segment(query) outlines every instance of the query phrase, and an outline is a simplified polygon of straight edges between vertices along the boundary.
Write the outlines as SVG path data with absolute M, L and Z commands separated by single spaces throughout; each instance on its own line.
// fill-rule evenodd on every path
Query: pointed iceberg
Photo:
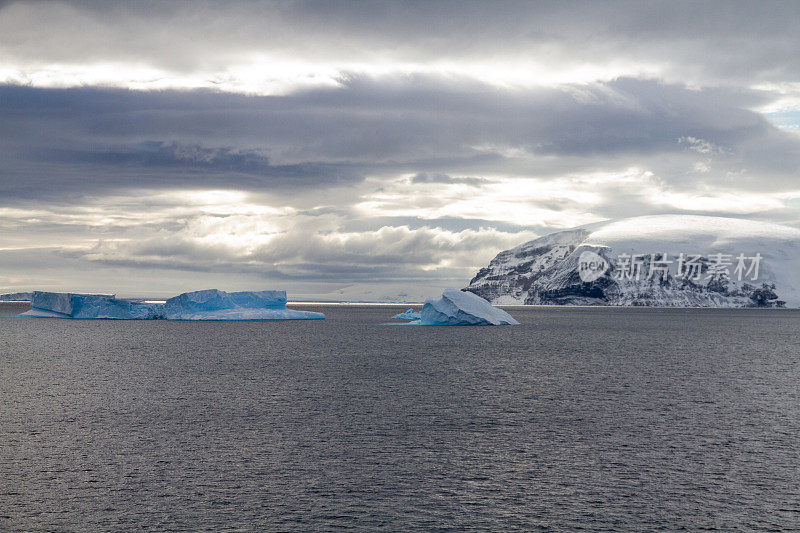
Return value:
M 227 292 L 215 289 L 209 289 L 184 293 L 167 300 L 165 306 L 166 318 L 174 320 L 298 320 L 325 319 L 324 313 L 286 309 L 286 291 L 269 291 Z
M 444 291 L 441 298 L 437 300 L 431 299 L 427 301 L 420 312 L 421 318 L 416 324 L 423 325 L 515 325 L 520 324 L 512 316 L 503 310 L 494 307 L 486 300 L 472 293 L 450 288 Z
M 391 318 L 393 319 L 412 320 L 416 320 L 421 318 L 420 312 L 416 311 L 412 308 L 409 309 L 401 313 L 395 315 Z

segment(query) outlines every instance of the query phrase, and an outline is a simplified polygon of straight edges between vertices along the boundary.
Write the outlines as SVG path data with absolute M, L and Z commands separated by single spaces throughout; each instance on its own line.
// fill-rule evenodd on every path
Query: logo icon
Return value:
M 592 282 L 600 278 L 607 272 L 610 267 L 608 261 L 601 256 L 591 251 L 583 251 L 579 257 L 578 264 L 578 272 L 581 280 L 586 283 Z

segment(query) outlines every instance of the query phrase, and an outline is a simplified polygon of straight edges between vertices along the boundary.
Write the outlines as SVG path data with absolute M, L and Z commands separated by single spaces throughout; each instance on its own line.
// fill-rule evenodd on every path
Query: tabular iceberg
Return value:
M 420 312 L 421 318 L 414 324 L 425 325 L 515 325 L 520 324 L 511 315 L 504 311 L 494 307 L 486 300 L 472 293 L 450 288 L 445 290 L 441 298 L 437 300 L 431 299 L 427 301 Z
M 55 318 L 90 319 L 150 319 L 163 318 L 163 306 L 131 300 L 116 299 L 114 295 L 59 293 L 40 291 L 34 291 L 31 296 L 31 309 L 19 316 Z
M 169 299 L 165 304 L 149 303 L 133 300 L 117 299 L 114 295 L 61 293 L 34 291 L 31 298 L 32 309 L 19 316 L 49 318 L 150 320 L 155 319 L 188 320 L 272 320 L 325 319 L 324 313 L 286 309 L 286 291 L 258 291 L 229 293 L 214 289 L 184 293 Z
M 391 318 L 393 319 L 412 320 L 416 320 L 421 318 L 420 312 L 416 311 L 415 312 L 413 308 L 409 308 L 409 309 L 401 313 L 395 315 Z
M 167 319 L 176 320 L 294 320 L 325 319 L 324 313 L 286 309 L 287 300 L 285 291 L 273 291 L 227 292 L 214 289 L 209 289 L 180 294 L 166 301 L 165 307 Z

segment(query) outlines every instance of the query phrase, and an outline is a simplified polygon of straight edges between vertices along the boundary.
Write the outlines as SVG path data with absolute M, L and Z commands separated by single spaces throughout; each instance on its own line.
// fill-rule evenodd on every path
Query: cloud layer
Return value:
M 386 1 L 369 3 L 315 2 L 12 2 L 3 7 L 0 19 L 0 56 L 8 79 L 58 85 L 81 78 L 94 83 L 155 88 L 216 86 L 227 89 L 269 93 L 305 86 L 334 83 L 341 72 L 396 73 L 443 71 L 490 80 L 529 83 L 607 80 L 620 76 L 656 76 L 671 81 L 699 85 L 797 82 L 800 65 L 796 52 L 800 6 L 791 1 L 753 2 L 723 0 L 699 2 L 482 2 L 447 1 L 423 4 Z
M 90 3 L 10 2 L 0 12 L 0 178 L 0 286 L 11 289 L 43 286 L 140 294 L 217 284 L 229 289 L 280 285 L 306 298 L 417 299 L 446 285 L 461 285 L 497 252 L 549 231 L 604 219 L 653 213 L 684 212 L 753 217 L 798 225 L 800 149 L 792 105 L 800 91 L 796 3 L 775 3 L 767 8 L 746 3 L 503 3 L 413 4 Z

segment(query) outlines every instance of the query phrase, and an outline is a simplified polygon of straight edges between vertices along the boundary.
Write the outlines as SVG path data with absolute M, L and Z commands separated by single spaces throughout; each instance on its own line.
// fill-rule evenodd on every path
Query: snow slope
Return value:
M 592 224 L 548 235 L 500 253 L 474 277 L 466 289 L 496 304 L 527 304 L 628 305 L 706 307 L 743 307 L 774 304 L 779 299 L 789 307 L 800 307 L 800 230 L 782 225 L 739 219 L 690 215 L 657 215 L 630 218 Z M 597 280 L 583 282 L 579 272 L 579 259 L 584 252 L 592 252 L 608 262 L 609 270 Z M 705 269 L 700 276 L 679 276 L 679 255 L 696 257 Z M 753 274 L 740 276 L 735 271 L 739 254 L 750 260 L 757 254 L 761 256 L 758 275 L 752 280 Z M 640 278 L 620 279 L 621 271 L 627 270 L 623 254 L 640 257 Z M 708 269 L 716 262 L 715 255 L 730 256 L 729 275 L 712 275 Z M 661 259 L 673 262 L 661 264 L 666 270 L 663 275 L 659 272 L 648 279 L 651 264 L 658 266 Z M 776 298 L 759 298 L 764 283 L 769 285 Z

